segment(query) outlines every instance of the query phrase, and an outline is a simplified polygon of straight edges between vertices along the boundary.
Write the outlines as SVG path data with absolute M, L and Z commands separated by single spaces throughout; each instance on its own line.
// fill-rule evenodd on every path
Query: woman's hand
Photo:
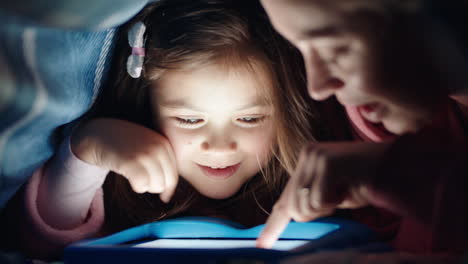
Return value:
M 72 151 L 77 157 L 84 161 L 110 170 L 122 175 L 127 178 L 134 191 L 140 193 L 148 192 L 153 193 L 160 193 L 160 197 L 162 201 L 167 202 L 170 200 L 175 191 L 178 180 L 175 155 L 169 141 L 163 136 L 152 130 L 137 124 L 126 121 L 115 119 L 106 119 L 102 118 L 89 121 L 76 129 L 72 137 L 71 143 Z
M 311 144 L 302 151 L 294 175 L 292 175 L 281 196 L 275 205 L 263 231 L 257 241 L 257 247 L 270 248 L 278 238 L 291 219 L 301 222 L 311 220 L 332 214 L 336 208 L 357 208 L 369 205 L 367 187 L 376 173 L 378 162 L 390 144 L 384 143 L 349 142 L 329 143 Z

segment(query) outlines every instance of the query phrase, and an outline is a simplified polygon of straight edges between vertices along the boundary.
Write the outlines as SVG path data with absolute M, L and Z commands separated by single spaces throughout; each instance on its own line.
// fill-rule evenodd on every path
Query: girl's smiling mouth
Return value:
M 240 166 L 240 163 L 238 163 L 233 165 L 224 167 L 220 166 L 213 167 L 197 164 L 206 176 L 216 179 L 226 179 L 230 177 L 237 171 Z

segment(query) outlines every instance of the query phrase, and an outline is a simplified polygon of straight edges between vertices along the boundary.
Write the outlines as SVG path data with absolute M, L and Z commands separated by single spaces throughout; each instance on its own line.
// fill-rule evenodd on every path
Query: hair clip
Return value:
M 131 28 L 128 33 L 128 38 L 129 44 L 132 49 L 131 53 L 127 60 L 127 71 L 130 76 L 134 78 L 139 78 L 143 67 L 143 63 L 145 54 L 144 41 L 144 34 L 147 27 L 141 22 L 136 22 Z

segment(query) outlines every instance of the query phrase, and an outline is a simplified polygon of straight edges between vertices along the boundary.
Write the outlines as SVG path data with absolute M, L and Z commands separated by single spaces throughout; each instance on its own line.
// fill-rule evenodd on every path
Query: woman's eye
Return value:
M 340 55 L 345 55 L 349 53 L 350 51 L 350 47 L 347 45 L 339 45 L 341 46 L 336 46 L 334 49 L 335 54 Z
M 187 126 L 197 125 L 203 123 L 204 120 L 203 119 L 195 118 L 189 118 L 175 117 L 175 119 L 177 122 L 177 123 L 182 125 Z
M 322 59 L 327 62 L 334 63 L 336 63 L 337 60 L 342 57 L 346 57 L 350 52 L 350 46 L 346 44 L 334 43 L 333 44 L 327 45 L 322 47 L 321 52 Z

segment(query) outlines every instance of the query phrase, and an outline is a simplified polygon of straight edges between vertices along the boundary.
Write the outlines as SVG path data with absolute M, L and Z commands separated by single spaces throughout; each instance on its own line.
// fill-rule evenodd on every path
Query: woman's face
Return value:
M 263 84 L 258 81 L 263 72 L 253 73 L 243 69 L 234 69 L 227 71 L 214 65 L 200 67 L 195 70 L 168 70 L 154 85 L 152 96 L 153 107 L 158 114 L 157 121 L 162 132 L 168 139 L 174 149 L 176 158 L 179 175 L 188 181 L 198 192 L 207 197 L 215 199 L 224 199 L 233 195 L 269 161 L 274 136 L 272 114 L 273 116 L 273 106 L 262 99 Z
M 339 102 L 347 108 L 356 110 L 367 123 L 382 124 L 390 132 L 400 134 L 417 131 L 431 121 L 435 107 L 442 98 L 437 71 L 423 47 L 425 44 L 420 37 L 412 35 L 411 30 L 405 29 L 385 31 L 384 21 L 375 16 L 352 10 L 354 2 L 357 6 L 367 1 L 338 0 L 334 1 L 324 0 L 261 0 L 275 29 L 289 40 L 301 51 L 306 65 L 309 95 L 313 98 L 321 101 L 334 95 Z

